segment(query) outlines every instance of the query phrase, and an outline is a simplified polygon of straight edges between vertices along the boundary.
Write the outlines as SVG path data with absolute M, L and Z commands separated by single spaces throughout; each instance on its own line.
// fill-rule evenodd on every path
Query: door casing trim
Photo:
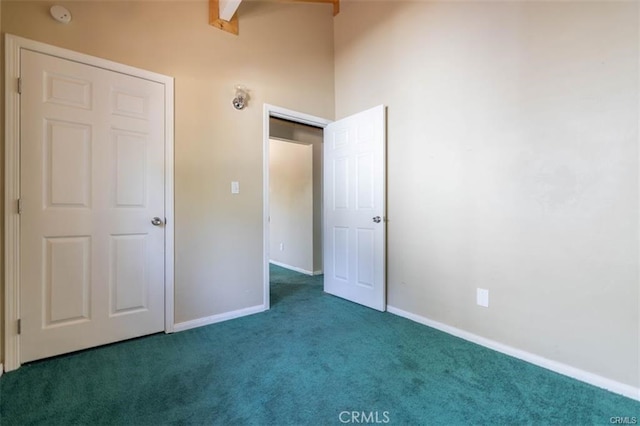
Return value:
M 20 218 L 17 208 L 17 201 L 20 197 L 20 96 L 18 92 L 18 79 L 20 75 L 20 53 L 22 49 L 33 51 L 156 82 L 164 85 L 165 91 L 165 280 L 165 333 L 171 333 L 174 329 L 174 157 L 174 79 L 171 77 L 39 42 L 6 33 L 5 38 L 5 139 L 4 254 L 5 267 L 4 274 L 4 371 L 12 371 L 20 367 L 20 337 L 18 333 L 18 321 L 20 317 Z
M 269 151 L 270 129 L 270 117 L 284 119 L 293 122 L 312 126 L 324 129 L 324 128 L 333 121 L 319 117 L 264 103 L 263 111 L 263 298 L 264 310 L 270 309 L 270 301 L 269 292 L 270 288 L 269 279 L 269 263 L 270 233 L 269 214 L 270 216 L 269 193 Z

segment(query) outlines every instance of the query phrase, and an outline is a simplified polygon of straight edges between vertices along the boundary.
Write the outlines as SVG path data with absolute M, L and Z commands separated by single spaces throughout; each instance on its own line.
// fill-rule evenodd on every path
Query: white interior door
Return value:
M 325 129 L 324 136 L 324 291 L 329 293 L 381 311 L 386 310 L 385 251 L 386 224 L 385 177 L 386 128 L 385 107 L 382 105 L 329 124 Z
M 20 222 L 21 262 L 21 363 L 161 331 L 164 327 L 164 219 L 165 215 L 164 186 L 164 86 L 159 83 L 23 49 L 21 56 L 22 95 L 21 100 Z

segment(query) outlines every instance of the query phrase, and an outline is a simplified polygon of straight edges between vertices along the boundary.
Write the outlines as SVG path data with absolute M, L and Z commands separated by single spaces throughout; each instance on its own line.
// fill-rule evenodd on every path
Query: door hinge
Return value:
M 22 79 L 19 77 L 17 80 L 17 88 L 18 94 L 22 94 Z
M 17 334 L 20 335 L 21 333 L 21 319 L 18 319 L 17 322 Z
M 20 197 L 17 201 L 17 213 L 20 215 L 22 212 L 23 207 L 22 206 L 22 201 Z

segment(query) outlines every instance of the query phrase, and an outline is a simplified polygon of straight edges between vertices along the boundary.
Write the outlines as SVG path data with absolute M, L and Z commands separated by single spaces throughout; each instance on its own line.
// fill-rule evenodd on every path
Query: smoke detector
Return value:
M 71 14 L 69 10 L 62 6 L 58 5 L 51 6 L 50 12 L 51 16 L 57 21 L 64 24 L 68 24 L 71 20 Z

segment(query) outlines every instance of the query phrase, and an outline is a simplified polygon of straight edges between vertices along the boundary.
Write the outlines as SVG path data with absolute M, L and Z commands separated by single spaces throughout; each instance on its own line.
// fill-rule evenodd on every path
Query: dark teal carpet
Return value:
M 272 266 L 272 309 L 268 312 L 171 335 L 160 334 L 30 364 L 0 378 L 0 424 L 7 425 L 107 424 L 112 425 L 208 424 L 225 425 L 340 425 L 343 420 L 355 420 L 349 413 L 355 411 L 358 420 L 392 424 L 417 425 L 571 424 L 610 424 L 610 417 L 639 417 L 639 403 L 528 364 L 387 313 L 380 313 L 322 293 L 321 277 L 307 277 Z

